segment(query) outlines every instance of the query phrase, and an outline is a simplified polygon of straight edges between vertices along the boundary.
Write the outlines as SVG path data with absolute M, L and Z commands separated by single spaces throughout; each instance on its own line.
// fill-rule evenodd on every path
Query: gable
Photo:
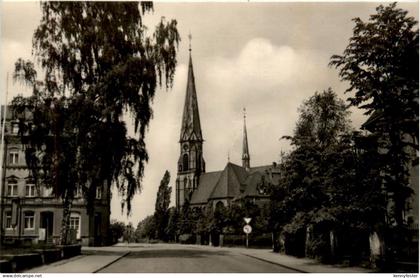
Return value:
M 204 173 L 202 174 L 199 179 L 199 183 L 197 189 L 193 192 L 190 203 L 192 204 L 196 204 L 207 203 L 211 193 L 214 189 L 219 179 L 222 172 L 223 171 L 216 171 L 218 172 L 214 172 Z

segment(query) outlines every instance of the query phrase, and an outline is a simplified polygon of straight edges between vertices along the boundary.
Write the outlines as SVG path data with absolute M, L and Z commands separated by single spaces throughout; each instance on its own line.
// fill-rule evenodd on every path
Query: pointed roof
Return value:
M 201 174 L 199 180 L 199 185 L 197 189 L 193 192 L 190 203 L 195 204 L 206 204 L 208 201 L 208 199 L 221 175 L 222 171 L 218 171 L 214 172 L 210 172 Z
M 246 124 L 246 120 L 245 107 L 244 109 L 244 123 L 243 132 L 244 130 L 243 139 L 242 157 L 243 163 L 243 167 L 248 168 L 250 168 L 250 164 L 249 162 L 250 158 L 248 144 L 247 133 Z
M 213 191 L 209 197 L 209 199 L 225 198 L 234 197 L 240 194 L 240 190 L 241 184 L 246 180 L 247 174 L 246 170 L 242 167 L 231 163 L 228 163 L 225 168 L 222 172 L 218 181 Z
M 198 104 L 195 83 L 191 53 L 190 51 L 189 62 L 188 77 L 186 93 L 183 115 L 182 120 L 182 124 L 180 136 L 180 141 L 194 140 L 197 141 L 203 141 L 200 121 Z

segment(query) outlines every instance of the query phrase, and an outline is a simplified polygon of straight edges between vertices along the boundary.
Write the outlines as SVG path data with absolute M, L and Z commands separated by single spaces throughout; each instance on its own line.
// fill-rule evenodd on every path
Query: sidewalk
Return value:
M 275 264 L 294 270 L 301 272 L 312 273 L 371 273 L 374 271 L 366 268 L 356 267 L 352 267 L 336 265 L 330 265 L 322 264 L 313 259 L 303 258 L 298 258 L 282 254 L 272 252 L 271 250 L 263 249 L 242 249 L 238 251 L 242 254 L 257 259 Z
M 65 260 L 63 260 L 47 265 L 27 270 L 26 273 L 92 273 L 96 272 L 105 267 L 113 263 L 128 254 L 128 252 L 123 253 L 117 252 L 109 253 L 105 253 L 99 252 L 98 254 L 86 255 L 82 255 Z

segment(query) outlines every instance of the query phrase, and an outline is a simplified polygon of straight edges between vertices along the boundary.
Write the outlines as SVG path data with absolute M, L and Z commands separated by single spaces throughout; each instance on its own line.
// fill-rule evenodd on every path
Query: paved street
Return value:
M 166 245 L 157 245 L 147 247 L 141 246 L 137 248 L 131 248 L 131 252 L 116 262 L 98 272 L 114 273 L 129 272 L 165 273 L 178 272 L 201 272 L 208 273 L 221 272 L 225 273 L 229 272 L 240 273 L 252 272 L 256 273 L 261 272 L 275 273 L 296 272 L 287 268 L 253 258 L 247 256 L 226 248 L 204 248 L 178 245 L 174 246 Z
M 322 265 L 311 259 L 300 258 L 274 253 L 269 250 L 262 249 L 226 248 L 192 245 L 168 244 L 120 244 L 115 246 L 105 247 L 83 247 L 83 255 L 25 271 L 32 273 L 91 273 L 95 272 L 106 273 L 230 273 L 278 273 L 309 272 L 328 273 L 369 272 L 369 270 L 355 267 L 349 267 L 326 265 Z

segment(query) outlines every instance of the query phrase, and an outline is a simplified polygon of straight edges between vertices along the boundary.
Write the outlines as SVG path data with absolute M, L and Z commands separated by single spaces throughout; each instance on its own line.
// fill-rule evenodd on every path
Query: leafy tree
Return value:
M 122 222 L 117 221 L 115 220 L 111 220 L 110 227 L 109 226 L 111 237 L 111 239 L 112 243 L 116 243 L 121 237 L 123 237 L 125 229 L 125 224 Z
M 135 230 L 131 222 L 125 226 L 123 237 L 125 242 L 126 240 L 128 243 L 136 241 L 135 240 Z
M 180 216 L 176 208 L 175 207 L 171 207 L 168 211 L 169 211 L 169 218 L 167 226 L 165 230 L 165 234 L 166 234 L 168 240 L 171 241 L 171 240 L 176 242 L 178 238 L 179 233 L 178 224 Z
M 408 177 L 409 165 L 418 149 L 419 118 L 418 109 L 419 47 L 418 43 L 419 33 L 416 20 L 407 16 L 407 11 L 397 8 L 395 3 L 385 6 L 380 5 L 376 10 L 376 14 L 370 16 L 369 20 L 365 22 L 358 18 L 354 18 L 355 25 L 350 42 L 342 54 L 332 56 L 330 64 L 340 69 L 339 74 L 342 80 L 349 82 L 350 87 L 345 91 L 353 95 L 348 98 L 352 105 L 365 110 L 365 114 L 370 115 L 374 121 L 372 130 L 378 135 L 378 146 L 386 153 L 382 158 L 383 164 L 381 168 L 383 175 L 383 182 L 394 203 L 393 214 L 396 223 L 401 226 L 403 222 L 402 213 L 405 207 L 406 201 L 412 191 L 409 187 Z
M 43 78 L 39 81 L 33 64 L 19 59 L 16 64 L 14 78 L 34 88 L 30 98 L 16 97 L 12 103 L 15 110 L 20 113 L 29 108 L 33 113 L 32 126 L 25 125 L 25 118 L 20 119 L 20 131 L 26 152 L 26 160 L 37 185 L 44 184 L 53 187 L 55 195 L 63 199 L 63 216 L 61 240 L 64 245 L 68 242 L 67 234 L 73 197 L 78 188 L 83 190 L 88 206 L 88 213 L 92 213 L 96 187 L 114 184 L 123 198 L 122 208 L 126 207 L 128 215 L 131 210 L 131 201 L 135 193 L 141 191 L 141 182 L 148 157 L 145 142 L 145 133 L 153 112 L 150 105 L 158 85 L 168 88 L 172 85 L 176 62 L 176 49 L 180 39 L 176 27 L 177 21 L 166 22 L 163 17 L 152 35 L 148 35 L 142 21 L 144 14 L 152 9 L 152 3 L 122 2 L 41 2 L 42 18 L 33 38 L 33 48 L 35 56 L 44 73 Z M 133 120 L 136 138 L 129 137 L 123 117 L 128 113 Z
M 332 229 L 343 220 L 339 216 L 339 212 L 346 210 L 346 206 L 352 204 L 352 194 L 348 194 L 351 190 L 355 176 L 354 169 L 355 163 L 351 161 L 354 148 L 349 139 L 351 132 L 350 123 L 348 118 L 349 114 L 346 106 L 330 88 L 322 93 L 316 93 L 302 104 L 299 110 L 300 114 L 293 136 L 285 136 L 285 138 L 290 139 L 294 148 L 289 154 L 283 156 L 281 166 L 282 173 L 278 184 L 273 185 L 271 190 L 270 215 L 269 223 L 272 228 L 276 238 L 280 229 L 289 235 L 298 234 L 309 225 L 314 225 L 321 229 L 319 233 L 324 233 Z M 339 196 L 346 197 L 339 200 Z
M 169 185 L 170 179 L 170 173 L 166 170 L 162 179 L 158 190 L 157 195 L 155 206 L 155 211 L 154 216 L 156 225 L 157 233 L 158 238 L 162 240 L 167 240 L 167 235 L 165 231 L 168 224 L 169 218 L 169 210 L 170 198 L 172 189 Z
M 156 235 L 156 227 L 155 220 L 153 215 L 149 215 L 151 216 L 148 216 L 138 223 L 135 233 L 137 243 L 138 242 L 139 242 L 143 239 L 154 239 Z
M 201 234 L 205 236 L 210 232 L 211 232 L 213 220 L 213 210 L 212 205 L 213 204 L 209 203 L 204 208 L 199 211 L 195 229 L 196 233 Z

